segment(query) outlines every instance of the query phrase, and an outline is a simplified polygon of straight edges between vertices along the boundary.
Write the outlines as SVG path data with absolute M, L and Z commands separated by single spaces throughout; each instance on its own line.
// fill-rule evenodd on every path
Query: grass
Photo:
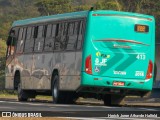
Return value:
M 0 95 L 17 95 L 17 91 L 11 90 L 0 90 Z
M 1 73 L 3 71 L 0 71 L 0 85 L 0 89 L 4 89 L 5 83 L 4 79 L 5 81 L 5 77 L 3 73 Z
M 36 99 L 45 100 L 52 100 L 52 96 L 46 96 L 38 95 L 37 94 Z
M 12 95 L 0 94 L 0 98 L 15 98 L 16 100 L 17 96 L 16 95 Z
M 17 99 L 17 91 L 9 90 L 0 90 L 0 98 L 10 98 Z M 48 96 L 38 95 L 37 94 L 36 99 L 41 100 L 52 100 L 52 96 Z
M 0 90 L 0 98 L 6 98 L 17 99 L 17 92 L 16 91 L 6 90 Z

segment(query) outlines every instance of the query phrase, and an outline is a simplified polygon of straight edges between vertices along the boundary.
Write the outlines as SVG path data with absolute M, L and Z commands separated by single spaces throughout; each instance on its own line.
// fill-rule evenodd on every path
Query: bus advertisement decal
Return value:
M 123 50 L 124 53 L 126 53 L 125 56 L 127 53 L 128 57 L 128 58 L 124 60 L 123 59 L 123 63 L 121 60 L 121 64 L 114 69 L 117 70 L 121 70 L 122 71 L 129 67 L 131 65 L 139 59 L 135 58 L 137 57 L 137 54 L 134 54 L 138 52 L 132 49 L 130 49 L 130 52 L 133 54 L 129 54 L 127 50 L 125 49 L 120 49 Z
M 104 58 L 100 60 L 101 59 L 97 58 L 95 60 L 95 65 L 98 66 L 107 66 L 106 61 L 107 63 L 107 59 L 104 59 Z
M 106 58 L 110 58 L 110 55 L 108 54 L 102 54 L 102 53 L 98 51 L 97 53 L 96 51 L 96 56 L 99 57 Z

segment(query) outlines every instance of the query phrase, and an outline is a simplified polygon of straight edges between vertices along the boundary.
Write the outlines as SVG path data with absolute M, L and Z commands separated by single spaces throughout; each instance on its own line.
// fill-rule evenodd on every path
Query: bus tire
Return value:
M 77 98 L 77 96 L 75 92 L 69 91 L 64 93 L 67 93 L 65 94 L 66 96 L 66 104 L 74 104 Z
M 59 90 L 59 78 L 57 74 L 56 76 L 55 74 L 54 79 L 52 83 L 52 95 L 53 103 L 56 104 L 60 104 L 64 103 L 64 100 L 66 99 L 63 99 L 64 95 L 62 91 Z
M 27 94 L 21 87 L 21 83 L 19 83 L 18 86 L 18 101 L 27 101 L 28 99 Z
M 111 96 L 112 106 L 115 106 L 124 105 L 124 100 L 125 96 L 124 95 L 120 95 L 114 94 Z
M 112 105 L 111 102 L 111 94 L 108 94 L 103 96 L 104 105 L 107 106 L 111 106 Z
M 14 90 L 17 90 L 18 89 L 18 85 L 20 82 L 20 75 L 19 71 L 17 71 L 15 72 L 14 81 Z

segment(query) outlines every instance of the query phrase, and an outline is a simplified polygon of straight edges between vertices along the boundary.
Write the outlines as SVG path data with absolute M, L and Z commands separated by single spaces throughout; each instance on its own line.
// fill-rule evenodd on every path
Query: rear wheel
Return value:
M 103 99 L 105 107 L 106 106 L 112 106 L 123 105 L 124 104 L 124 100 L 125 96 L 121 95 L 115 95 L 107 94 L 109 95 L 104 95 Z
M 105 95 L 104 95 L 103 99 L 105 107 L 106 106 L 111 106 L 112 105 L 111 102 L 111 95 L 109 94 Z
M 121 105 L 125 104 L 124 103 L 124 100 L 125 96 L 123 95 L 112 95 L 111 99 L 112 103 L 112 105 L 116 106 Z
M 64 93 L 63 92 L 59 90 L 59 79 L 58 75 L 55 75 L 54 79 L 52 83 L 52 93 L 53 103 L 58 104 L 64 103 L 64 99 L 65 101 L 64 97 Z
M 74 104 L 77 98 L 78 98 L 75 92 L 70 91 L 64 92 L 66 93 L 66 97 L 65 95 L 66 99 L 65 103 L 68 104 Z
M 27 101 L 28 97 L 27 98 L 27 94 L 21 87 L 21 83 L 19 83 L 18 86 L 18 101 Z
M 18 94 L 18 101 L 27 101 L 28 97 L 27 99 L 27 94 L 26 93 L 22 88 L 20 80 L 20 74 L 18 73 L 16 73 L 14 79 L 14 86 L 15 84 L 14 88 L 17 90 Z
M 52 93 L 53 103 L 58 104 L 73 104 L 75 99 L 76 99 L 76 94 L 74 92 L 70 91 L 60 91 L 59 88 L 59 79 L 58 75 L 55 75 L 54 79 L 52 83 Z

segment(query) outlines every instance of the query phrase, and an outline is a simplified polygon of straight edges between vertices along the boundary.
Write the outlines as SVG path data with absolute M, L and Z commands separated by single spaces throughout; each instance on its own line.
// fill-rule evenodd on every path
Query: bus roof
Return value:
M 89 11 L 82 11 L 80 12 L 75 12 L 69 13 L 59 14 L 55 15 L 45 16 L 34 18 L 22 20 L 14 21 L 12 27 L 25 25 L 32 24 L 41 23 L 51 21 L 55 21 L 65 19 L 69 19 L 80 18 L 85 17 L 87 16 Z
M 42 23 L 52 21 L 56 21 L 60 20 L 71 19 L 78 18 L 87 17 L 88 13 L 91 12 L 95 14 L 99 13 L 100 14 L 111 14 L 116 15 L 114 14 L 118 15 L 122 14 L 128 16 L 135 16 L 147 18 L 152 19 L 154 19 L 154 17 L 149 15 L 141 14 L 137 13 L 125 12 L 120 11 L 104 10 L 97 10 L 93 11 L 83 11 L 75 12 L 60 14 L 55 15 L 45 16 L 34 18 L 22 20 L 14 21 L 12 27 L 18 26 L 22 26 L 31 24 Z

